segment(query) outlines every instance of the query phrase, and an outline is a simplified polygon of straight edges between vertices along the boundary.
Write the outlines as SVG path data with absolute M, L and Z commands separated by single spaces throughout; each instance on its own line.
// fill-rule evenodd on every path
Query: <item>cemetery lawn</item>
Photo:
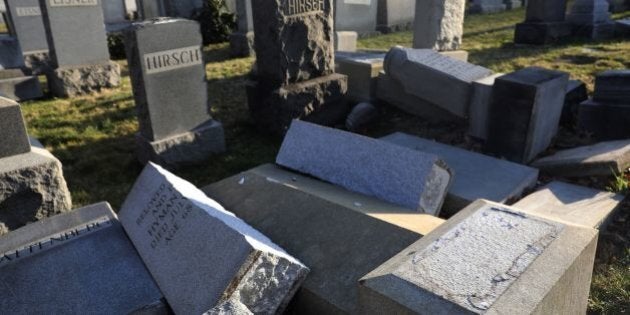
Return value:
M 66 178 L 76 207 L 107 200 L 118 210 L 143 167 L 134 158 L 134 134 L 138 128 L 126 62 L 118 61 L 123 68 L 123 78 L 121 87 L 90 96 L 67 99 L 48 98 L 44 100 L 23 102 L 23 110 L 30 134 L 38 139 L 62 161 Z M 512 42 L 514 24 L 523 20 L 523 9 L 496 14 L 470 16 L 466 21 L 463 49 L 470 51 L 470 61 L 498 72 L 508 72 L 533 65 L 570 72 L 573 79 L 584 80 L 592 91 L 595 73 L 612 68 L 630 68 L 630 41 L 613 40 L 587 43 L 579 40 L 571 40 L 552 47 L 516 47 Z M 228 152 L 209 159 L 203 166 L 181 168 L 174 173 L 199 186 L 203 186 L 264 163 L 272 163 L 279 148 L 281 139 L 258 132 L 251 121 L 247 107 L 244 84 L 254 58 L 229 59 L 228 44 L 217 44 L 206 47 L 208 86 L 213 116 L 224 124 Z M 607 230 L 602 231 L 591 293 L 590 313 L 630 313 L 630 203 L 626 202 Z M 479 147 L 466 139 L 462 131 L 450 126 L 433 126 L 393 109 L 385 108 L 380 122 L 366 133 L 371 136 L 380 136 L 397 130 L 436 139 L 442 142 L 475 150 Z M 359 48 L 385 50 L 394 45 L 411 46 L 412 32 L 402 32 L 359 40 Z M 588 143 L 589 138 L 563 130 L 554 149 Z M 620 187 L 627 194 L 627 185 L 619 184 L 612 178 L 585 178 L 577 183 L 597 188 Z M 541 185 L 552 179 L 542 175 Z M 621 183 L 628 182 L 628 177 L 620 176 Z M 614 17 L 630 16 L 630 11 Z

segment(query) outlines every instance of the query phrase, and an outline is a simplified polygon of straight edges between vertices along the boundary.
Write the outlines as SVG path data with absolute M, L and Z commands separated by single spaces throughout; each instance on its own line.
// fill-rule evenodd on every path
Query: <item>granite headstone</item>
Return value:
M 565 21 L 567 5 L 567 0 L 529 0 L 526 7 L 526 17 L 524 22 L 516 25 L 514 42 L 518 44 L 529 44 L 540 45 L 552 43 L 570 35 L 572 31 L 570 24 Z
M 463 34 L 463 27 L 466 4 L 466 0 L 417 0 L 415 8 L 414 34 L 413 37 L 413 48 L 428 49 L 433 49 L 443 51 L 457 50 L 461 46 Z

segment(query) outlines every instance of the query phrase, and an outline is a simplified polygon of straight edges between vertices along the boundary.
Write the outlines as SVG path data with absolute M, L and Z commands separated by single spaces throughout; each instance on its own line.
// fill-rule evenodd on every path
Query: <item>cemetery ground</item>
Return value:
M 30 134 L 38 139 L 63 163 L 65 176 L 72 194 L 74 206 L 78 207 L 105 200 L 118 209 L 142 169 L 134 153 L 134 135 L 138 128 L 130 82 L 125 61 L 119 60 L 124 72 L 121 87 L 89 96 L 66 99 L 48 99 L 21 103 Z M 594 42 L 574 40 L 547 47 L 518 47 L 513 44 L 514 24 L 523 20 L 524 9 L 495 14 L 470 16 L 466 21 L 463 49 L 470 52 L 470 62 L 489 68 L 496 72 L 508 72 L 533 65 L 570 72 L 572 78 L 584 81 L 592 92 L 595 74 L 608 69 L 630 68 L 630 41 L 615 40 Z M 272 163 L 281 143 L 281 139 L 266 135 L 255 128 L 248 111 L 244 83 L 253 63 L 253 58 L 231 59 L 227 43 L 206 46 L 208 88 L 213 117 L 224 124 L 228 149 L 226 153 L 210 158 L 204 165 L 185 167 L 174 172 L 200 187 L 264 163 Z M 626 201 L 622 209 L 606 230 L 601 231 L 600 240 L 590 299 L 589 311 L 596 313 L 630 313 L 630 201 Z M 380 137 L 395 131 L 402 131 L 477 151 L 480 146 L 465 136 L 465 127 L 447 124 L 433 125 L 389 107 L 381 107 L 381 120 L 364 132 L 369 136 Z M 359 48 L 385 50 L 394 45 L 411 46 L 412 32 L 401 32 L 359 40 Z M 627 173 L 615 177 L 580 179 L 577 184 L 629 193 L 630 177 Z M 579 134 L 564 126 L 550 152 L 593 142 L 587 135 Z M 541 186 L 553 179 L 543 174 L 540 179 Z M 626 12 L 614 18 L 630 16 L 630 12 Z

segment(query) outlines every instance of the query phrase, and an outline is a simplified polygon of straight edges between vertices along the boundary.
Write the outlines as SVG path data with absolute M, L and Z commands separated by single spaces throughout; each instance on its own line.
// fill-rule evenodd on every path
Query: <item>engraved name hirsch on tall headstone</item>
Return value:
M 325 8 L 325 0 L 285 0 L 283 7 L 285 15 L 288 17 L 309 13 L 314 13 L 323 12 Z
M 202 64 L 202 55 L 200 47 L 197 45 L 188 47 L 145 54 L 143 58 L 145 62 L 145 70 L 147 74 L 151 74 L 187 67 Z

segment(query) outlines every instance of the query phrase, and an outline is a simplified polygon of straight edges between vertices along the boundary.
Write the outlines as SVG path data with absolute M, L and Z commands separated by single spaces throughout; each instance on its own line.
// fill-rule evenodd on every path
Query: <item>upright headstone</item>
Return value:
M 225 150 L 224 132 L 222 125 L 211 118 L 208 98 L 205 65 L 202 49 L 202 40 L 198 23 L 190 20 L 166 18 L 136 23 L 125 32 L 125 44 L 133 90 L 139 117 L 140 131 L 136 136 L 139 160 L 144 163 L 151 161 L 168 166 L 204 161 L 211 155 Z
M 372 35 L 376 32 L 377 24 L 377 12 L 378 0 L 335 0 L 334 16 L 335 30 L 342 31 L 350 31 L 358 33 L 360 35 Z
M 481 14 L 490 13 L 494 13 L 504 11 L 506 10 L 506 5 L 504 0 L 473 0 L 469 8 L 469 12 L 474 13 L 483 13 Z
M 461 46 L 463 33 L 463 27 L 466 4 L 466 0 L 417 0 L 415 10 L 414 32 L 413 41 L 413 48 L 430 49 L 445 51 L 457 50 Z
M 11 21 L 13 34 L 18 40 L 22 49 L 26 66 L 36 74 L 44 74 L 49 67 L 48 55 L 49 51 L 43 19 L 39 0 L 5 0 L 7 4 L 9 17 Z
M 9 69 L 20 68 L 18 69 L 24 68 L 25 65 L 21 47 L 19 42 L 16 37 L 9 36 L 5 34 L 0 34 L 0 70 Z
M 388 33 L 408 30 L 412 28 L 414 20 L 416 0 L 378 0 L 377 23 L 377 31 L 384 33 Z
M 335 64 L 337 72 L 348 76 L 348 88 L 347 97 L 352 101 L 371 101 L 376 99 L 376 89 L 379 73 L 383 68 L 384 53 L 342 52 L 336 52 L 335 57 Z
M 566 87 L 569 77 L 567 73 L 534 67 L 529 67 L 524 69 L 496 78 L 493 91 L 492 104 L 490 109 L 488 133 L 486 150 L 512 161 L 523 163 L 527 163 L 531 161 L 540 153 L 547 149 L 557 132 L 564 102 Z
M 610 70 L 598 74 L 595 81 L 595 91 L 592 99 L 582 102 L 579 107 L 578 114 L 578 128 L 593 134 L 596 139 L 603 140 L 618 140 L 630 138 L 630 89 L 628 85 L 630 82 L 630 70 Z
M 609 3 L 605 0 L 576 0 L 573 4 L 567 17 L 567 21 L 573 26 L 573 33 L 579 36 L 596 39 L 613 37 L 615 24 L 610 18 Z
M 124 231 L 115 214 L 107 203 L 101 203 L 75 210 L 69 213 L 58 215 L 24 227 L 0 238 L 0 282 L 11 284 L 0 286 L 0 312 L 4 314 L 63 314 L 74 313 L 131 314 L 159 301 L 163 296 Z
M 566 0 L 529 0 L 527 4 L 526 17 L 525 21 L 516 25 L 515 36 L 514 42 L 518 44 L 527 44 L 540 45 L 552 43 L 571 34 L 571 25 L 565 21 L 567 2 Z
M 255 54 L 254 49 L 254 32 L 252 10 L 252 0 L 236 0 L 236 4 L 237 30 L 230 35 L 230 48 L 232 56 L 243 57 L 253 56 Z
M 102 0 L 102 6 L 104 17 L 104 22 L 107 24 L 114 24 L 118 23 L 125 22 L 127 13 L 126 12 L 124 0 Z
M 137 4 L 138 12 L 139 17 L 144 20 L 148 20 L 159 17 L 163 17 L 167 16 L 164 1 L 166 0 L 137 0 Z
M 284 133 L 293 119 L 303 119 L 323 124 L 333 124 L 342 120 L 349 109 L 344 99 L 347 89 L 347 76 L 334 74 L 334 44 L 333 0 L 288 0 L 286 1 L 252 1 L 252 6 L 255 34 L 256 66 L 256 81 L 249 82 L 247 86 L 248 102 L 252 115 L 261 127 L 275 133 Z
M 212 200 L 194 186 L 157 166 L 151 163 L 144 169 L 124 203 L 119 214 L 121 223 L 175 314 L 201 314 L 227 301 L 239 302 L 253 314 L 273 314 L 282 312 L 308 273 L 308 268 L 256 230 Z
M 120 69 L 119 65 L 109 60 L 109 55 L 101 0 L 40 0 L 50 53 L 52 70 L 47 74 L 50 90 L 56 96 L 64 97 L 88 93 L 96 90 L 118 86 L 120 82 Z
M 44 149 L 31 147 L 19 105 L 10 99 L 0 97 L 0 129 L 2 133 L 0 140 L 0 235 L 45 217 L 71 210 L 71 197 L 63 176 L 61 163 Z

